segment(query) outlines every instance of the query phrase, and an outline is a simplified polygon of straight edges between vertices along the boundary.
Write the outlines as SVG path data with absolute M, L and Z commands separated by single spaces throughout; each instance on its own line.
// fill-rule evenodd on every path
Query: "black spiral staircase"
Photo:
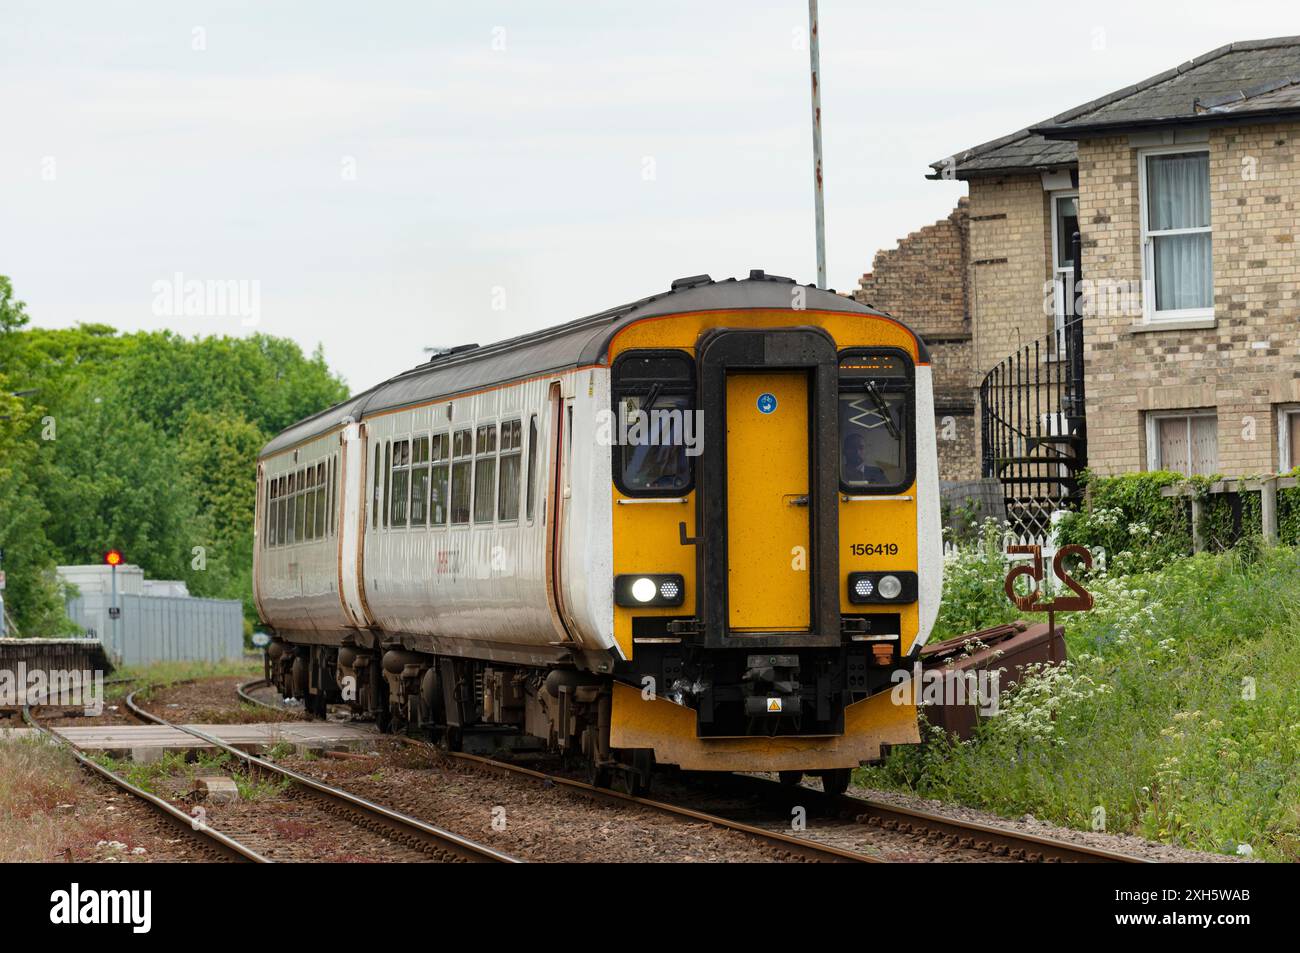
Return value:
M 1021 348 L 992 368 L 980 385 L 982 456 L 982 476 L 1000 481 L 1007 517 L 1013 532 L 1025 541 L 1045 541 L 1050 531 L 1052 513 L 1076 507 L 1082 498 L 1080 474 L 1087 465 L 1087 436 L 1085 412 L 1080 237 L 1078 232 L 1073 234 L 1074 287 L 1066 290 L 1066 317 L 1062 328 Z

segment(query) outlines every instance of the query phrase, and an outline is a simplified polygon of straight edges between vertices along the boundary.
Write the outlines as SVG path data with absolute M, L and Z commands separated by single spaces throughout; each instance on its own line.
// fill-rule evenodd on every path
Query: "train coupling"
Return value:
M 747 656 L 746 670 L 742 678 L 746 716 L 797 714 L 800 710 L 799 657 L 792 654 L 780 654 L 760 655 L 756 654 Z

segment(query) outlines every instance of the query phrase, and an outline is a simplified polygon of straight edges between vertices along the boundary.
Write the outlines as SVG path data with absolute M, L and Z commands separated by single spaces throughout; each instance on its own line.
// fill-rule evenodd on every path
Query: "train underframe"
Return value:
M 329 705 L 347 705 L 355 715 L 372 718 L 382 731 L 423 734 L 447 748 L 487 754 L 504 750 L 556 752 L 568 761 L 584 763 L 589 782 L 638 794 L 648 789 L 654 762 L 650 750 L 614 751 L 608 746 L 613 684 L 609 677 L 569 667 L 540 668 L 416 652 L 398 645 L 367 647 L 351 644 L 335 645 L 295 643 L 276 637 L 266 649 L 266 677 L 283 696 L 301 700 L 310 716 L 323 718 Z
M 570 667 L 545 668 L 418 652 L 397 644 L 307 644 L 275 637 L 266 650 L 266 675 L 282 696 L 301 700 L 310 716 L 324 718 L 329 705 L 347 705 L 355 715 L 373 719 L 382 730 L 424 735 L 450 749 L 489 754 L 505 750 L 550 752 L 585 766 L 588 782 L 637 794 L 648 790 L 654 766 L 653 750 L 610 748 L 610 731 L 614 677 Z M 707 664 L 649 657 L 652 677 L 634 669 L 618 673 L 621 680 L 643 691 L 649 689 L 696 710 L 701 738 L 726 734 L 799 736 L 843 731 L 843 706 L 878 690 L 889 673 L 869 664 L 866 654 L 829 651 L 802 658 L 788 653 L 710 658 Z M 815 771 L 828 791 L 842 792 L 849 782 L 850 768 Z M 798 783 L 804 772 L 780 772 L 784 783 Z M 782 715 L 768 712 L 770 698 L 781 698 Z

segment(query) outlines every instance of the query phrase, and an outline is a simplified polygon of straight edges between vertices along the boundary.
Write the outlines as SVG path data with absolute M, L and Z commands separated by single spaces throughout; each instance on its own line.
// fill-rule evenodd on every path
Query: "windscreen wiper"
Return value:
M 661 382 L 655 382 L 652 386 L 640 408 L 640 410 L 648 415 L 656 402 L 662 390 L 663 386 Z
M 894 422 L 889 407 L 880 392 L 878 382 L 871 380 L 866 383 L 866 391 L 875 405 L 877 411 L 883 419 L 890 435 L 896 440 L 901 439 L 901 432 Z

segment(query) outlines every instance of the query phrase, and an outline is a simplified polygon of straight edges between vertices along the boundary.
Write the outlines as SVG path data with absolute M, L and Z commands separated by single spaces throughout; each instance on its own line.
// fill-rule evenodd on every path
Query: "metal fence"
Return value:
M 115 664 L 135 665 L 163 661 L 219 661 L 239 658 L 243 652 L 243 615 L 241 601 L 186 597 L 181 598 L 118 594 L 120 617 L 115 621 L 110 618 L 111 595 L 91 592 L 69 600 L 68 616 L 86 631 L 86 637 L 99 639 Z

